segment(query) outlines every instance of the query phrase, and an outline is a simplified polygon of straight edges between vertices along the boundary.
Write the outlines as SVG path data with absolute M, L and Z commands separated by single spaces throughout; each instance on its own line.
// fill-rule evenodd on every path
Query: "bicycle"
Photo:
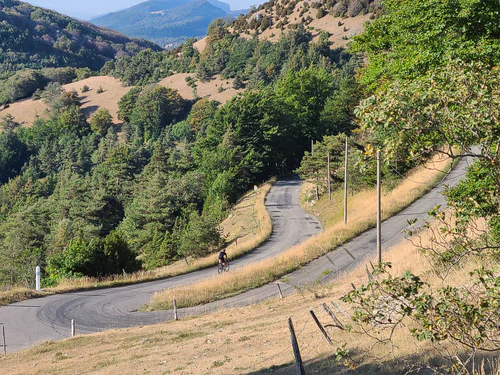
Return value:
M 227 260 L 223 263 L 219 263 L 218 266 L 218 273 L 221 274 L 223 272 L 228 272 L 229 270 L 229 260 Z

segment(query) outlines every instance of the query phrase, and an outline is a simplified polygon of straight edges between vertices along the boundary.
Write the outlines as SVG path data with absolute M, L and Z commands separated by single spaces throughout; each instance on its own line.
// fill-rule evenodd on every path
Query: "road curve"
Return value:
M 294 293 L 297 287 L 308 285 L 319 280 L 323 282 L 330 281 L 343 275 L 368 259 L 375 257 L 377 240 L 376 227 L 365 232 L 348 242 L 334 249 L 327 254 L 315 260 L 298 270 L 286 275 L 287 283 L 281 283 L 281 288 L 284 295 Z M 404 230 L 408 228 L 407 219 L 431 219 L 428 215 L 429 210 L 437 205 L 446 206 L 446 202 L 442 194 L 445 186 L 454 187 L 465 174 L 467 168 L 472 162 L 472 158 L 462 158 L 452 171 L 435 187 L 421 198 L 396 215 L 382 222 L 382 250 L 385 251 L 405 238 Z M 274 282 L 230 298 L 204 305 L 190 308 L 180 309 L 179 316 L 197 315 L 214 311 L 223 308 L 241 307 L 264 300 L 277 297 L 278 291 Z M 170 320 L 172 317 L 172 312 L 170 312 Z
M 6 336 L 7 352 L 11 353 L 30 347 L 47 340 L 60 340 L 69 337 L 71 320 L 75 320 L 77 334 L 96 332 L 114 328 L 120 328 L 158 323 L 171 318 L 172 313 L 168 311 L 147 313 L 137 312 L 140 307 L 149 301 L 154 292 L 177 286 L 193 283 L 210 277 L 217 273 L 215 267 L 161 280 L 140 284 L 114 288 L 62 294 L 33 299 L 13 304 L 0 308 L 0 325 L 4 324 Z M 230 266 L 234 269 L 276 255 L 314 235 L 321 231 L 321 225 L 315 217 L 303 211 L 299 205 L 300 180 L 292 178 L 276 182 L 266 198 L 265 203 L 273 223 L 273 231 L 271 237 L 261 246 L 246 255 L 232 261 Z

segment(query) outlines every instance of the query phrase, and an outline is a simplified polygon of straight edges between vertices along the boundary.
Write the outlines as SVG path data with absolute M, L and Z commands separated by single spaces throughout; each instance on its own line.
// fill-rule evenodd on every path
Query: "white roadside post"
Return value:
M 36 291 L 40 291 L 41 290 L 40 285 L 40 266 L 36 266 Z

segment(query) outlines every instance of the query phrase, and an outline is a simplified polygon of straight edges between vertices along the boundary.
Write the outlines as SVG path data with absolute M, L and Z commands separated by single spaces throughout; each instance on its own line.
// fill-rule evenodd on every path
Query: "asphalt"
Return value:
M 147 303 L 155 292 L 178 286 L 194 283 L 211 277 L 217 274 L 216 264 L 214 267 L 162 280 L 139 284 L 113 288 L 62 294 L 33 299 L 13 304 L 0 308 L 0 322 L 5 328 L 7 352 L 12 353 L 35 345 L 47 340 L 59 340 L 68 338 L 71 332 L 71 320 L 75 320 L 76 334 L 86 334 L 110 329 L 153 324 L 171 319 L 172 312 L 166 311 L 148 313 L 136 311 L 142 306 Z M 269 239 L 261 246 L 246 255 L 231 261 L 231 270 L 274 256 L 320 232 L 322 226 L 315 217 L 303 211 L 298 204 L 301 180 L 292 178 L 277 182 L 266 197 L 265 204 L 273 222 L 273 231 Z
M 136 311 L 147 302 L 155 292 L 176 286 L 190 284 L 213 276 L 217 272 L 215 266 L 211 269 L 207 269 L 158 281 L 115 288 L 49 296 L 25 301 L 0 308 L 0 323 L 5 326 L 7 349 L 9 353 L 28 348 L 46 340 L 61 340 L 70 336 L 70 320 L 75 319 L 77 334 L 83 334 L 97 332 L 109 329 L 146 325 L 162 322 L 173 318 L 173 311 L 163 311 L 148 313 Z M 314 235 L 321 231 L 321 225 L 317 219 L 300 208 L 298 201 L 301 182 L 295 179 L 290 179 L 277 182 L 268 195 L 265 203 L 273 222 L 273 232 L 270 239 L 261 246 L 245 256 L 231 262 L 231 270 L 276 255 Z M 368 231 L 286 276 L 287 282 L 280 285 L 284 295 L 292 293 L 299 287 L 318 281 L 328 281 L 337 278 L 376 255 L 376 229 Z M 446 185 L 453 186 L 462 178 L 471 159 L 462 159 L 454 169 L 430 192 L 398 214 L 382 223 L 382 250 L 385 251 L 405 237 L 404 230 L 408 227 L 407 219 L 419 219 L 428 218 L 428 211 L 437 205 L 445 206 L 446 203 L 441 193 Z M 225 308 L 246 306 L 270 298 L 276 298 L 278 291 L 275 283 L 271 283 L 230 298 L 200 306 L 178 310 L 179 317 L 204 314 Z

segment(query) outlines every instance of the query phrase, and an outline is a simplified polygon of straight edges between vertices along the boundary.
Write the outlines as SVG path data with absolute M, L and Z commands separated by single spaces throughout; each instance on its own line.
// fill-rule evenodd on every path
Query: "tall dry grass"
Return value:
M 187 286 L 169 289 L 155 294 L 147 310 L 159 310 L 172 308 L 172 300 L 176 299 L 178 306 L 185 307 L 193 306 L 229 297 L 263 285 L 272 281 L 327 253 L 336 247 L 366 230 L 376 225 L 376 192 L 373 188 L 359 193 L 349 198 L 348 202 L 349 210 L 349 226 L 343 224 L 343 206 L 341 200 L 337 199 L 332 200 L 334 207 L 329 207 L 333 215 L 332 224 L 323 232 L 290 249 L 275 257 L 242 268 L 234 272 L 222 276 L 218 275 L 205 281 Z M 417 168 L 394 189 L 384 193 L 382 200 L 382 218 L 385 219 L 397 213 L 430 190 L 436 183 L 442 179 L 451 166 L 451 160 L 444 158 L 440 155 L 435 155 L 433 159 L 426 164 Z

